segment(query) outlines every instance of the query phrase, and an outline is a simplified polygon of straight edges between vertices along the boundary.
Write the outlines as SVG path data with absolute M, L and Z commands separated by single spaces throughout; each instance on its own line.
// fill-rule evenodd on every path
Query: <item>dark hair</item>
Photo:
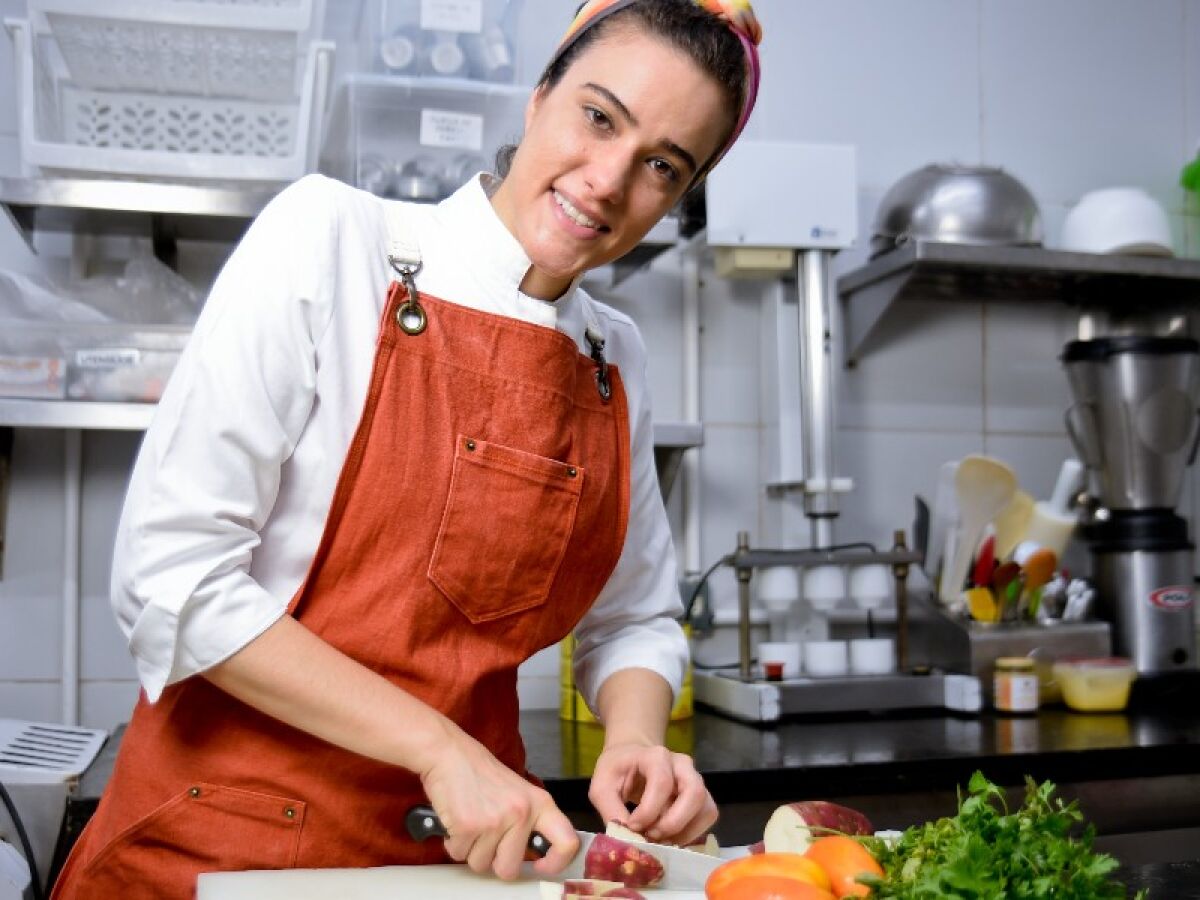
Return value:
M 557 85 L 577 58 L 613 28 L 627 24 L 656 36 L 684 53 L 721 86 L 728 100 L 730 112 L 728 130 L 721 143 L 722 148 L 735 127 L 749 90 L 745 51 L 741 42 L 726 24 L 692 0 L 640 0 L 605 17 L 585 29 L 565 51 L 552 59 L 538 81 L 537 88 L 552 89 Z M 496 156 L 496 171 L 502 178 L 507 175 L 517 148 L 515 144 L 501 147 Z M 707 171 L 709 160 L 700 165 L 700 171 Z

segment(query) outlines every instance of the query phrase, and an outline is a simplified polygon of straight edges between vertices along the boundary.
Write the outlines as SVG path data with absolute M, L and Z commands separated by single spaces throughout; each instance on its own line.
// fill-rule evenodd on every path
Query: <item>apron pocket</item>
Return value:
M 120 833 L 78 872 L 76 897 L 84 900 L 141 896 L 137 891 L 151 889 L 155 897 L 194 897 L 197 875 L 206 872 L 293 868 L 296 863 L 306 804 L 296 800 L 198 782 Z
M 537 607 L 546 601 L 571 538 L 585 474 L 583 468 L 492 443 L 458 436 L 448 499 L 428 573 L 429 580 L 473 623 L 485 622 Z

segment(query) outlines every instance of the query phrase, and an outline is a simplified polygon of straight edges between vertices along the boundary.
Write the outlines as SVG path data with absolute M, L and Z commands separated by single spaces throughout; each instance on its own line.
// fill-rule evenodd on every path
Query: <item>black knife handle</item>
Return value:
M 418 842 L 435 836 L 446 837 L 448 832 L 436 812 L 430 806 L 415 806 L 408 811 L 405 818 L 406 827 L 411 837 Z M 527 847 L 539 857 L 543 857 L 550 851 L 550 843 L 543 835 L 535 831 L 531 833 Z

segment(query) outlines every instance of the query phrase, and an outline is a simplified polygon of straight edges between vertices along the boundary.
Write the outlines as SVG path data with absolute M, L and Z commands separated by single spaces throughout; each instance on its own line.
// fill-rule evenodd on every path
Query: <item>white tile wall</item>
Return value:
M 766 31 L 763 94 L 749 134 L 756 138 L 850 142 L 858 145 L 862 241 L 835 262 L 838 273 L 865 262 L 870 224 L 881 195 L 899 176 L 930 161 L 955 160 L 1003 165 L 1031 186 L 1042 208 L 1048 245 L 1057 246 L 1065 211 L 1088 189 L 1124 182 L 1148 189 L 1171 208 L 1181 248 L 1200 258 L 1200 204 L 1177 188 L 1178 171 L 1200 141 L 1200 0 L 918 0 L 900 5 L 856 0 L 756 0 Z M 1049 491 L 1067 445 L 1058 422 L 1067 392 L 1055 357 L 1074 320 L 1066 309 L 928 301 L 893 309 L 856 369 L 840 373 L 838 471 L 856 480 L 837 525 L 837 537 L 889 543 L 893 529 L 910 527 L 914 494 L 930 495 L 939 463 L 982 449 L 1013 462 L 1022 484 L 1041 496 Z M 699 464 L 703 496 L 702 558 L 707 563 L 732 550 L 738 529 L 767 544 L 780 535 L 780 505 L 764 497 L 758 360 L 761 285 L 726 283 L 707 274 L 702 294 L 702 399 L 707 439 Z M 0 716 L 55 719 L 59 714 L 59 600 L 62 538 L 61 435 L 24 430 L 17 435 L 17 477 L 8 511 L 9 548 L 0 587 Z M 136 698 L 133 670 L 106 604 L 108 553 L 136 435 L 89 435 L 84 494 L 82 708 L 83 722 L 108 727 L 122 719 Z M 640 321 L 646 338 L 656 411 L 661 419 L 679 418 L 682 410 L 680 309 L 682 290 L 674 262 L 667 260 L 605 295 Z M 519 28 L 521 78 L 531 84 L 571 14 L 563 0 L 525 0 Z M 0 266 L 28 272 L 62 265 L 70 242 L 54 234 L 38 240 L 41 257 L 35 257 L 0 216 Z M 0 174 L 18 170 L 10 43 L 0 36 Z M 522 667 L 521 696 L 526 705 L 557 705 L 557 656 L 550 649 Z M 727 569 L 712 578 L 719 606 L 733 601 L 734 580 Z M 1187 510 L 1200 517 L 1200 488 L 1191 480 Z M 214 268 L 211 254 L 188 270 L 201 279 Z M 0 14 L 21 14 L 23 0 L 0 0 Z M 679 496 L 668 505 L 679 523 Z
M 1139 3 L 1126 0 L 982 0 L 981 54 L 983 113 L 981 120 L 983 156 L 987 162 L 1002 165 L 1028 184 L 1039 200 L 1070 204 L 1093 188 L 1130 184 L 1145 188 L 1176 212 L 1181 201 L 1176 181 L 1184 148 L 1184 15 L 1182 0 Z

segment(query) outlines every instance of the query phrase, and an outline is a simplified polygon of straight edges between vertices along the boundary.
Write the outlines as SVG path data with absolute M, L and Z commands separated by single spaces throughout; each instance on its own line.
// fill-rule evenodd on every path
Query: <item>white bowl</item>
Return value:
M 849 583 L 849 594 L 855 606 L 861 609 L 876 609 L 886 604 L 891 598 L 894 580 L 890 567 L 882 564 L 853 566 L 850 570 Z
M 804 644 L 803 661 L 805 672 L 814 676 L 834 676 L 847 674 L 848 668 L 848 649 L 846 641 L 836 640 L 809 641 Z
M 1102 254 L 1121 254 L 1173 256 L 1174 250 L 1169 220 L 1163 205 L 1140 188 L 1108 188 L 1087 193 L 1068 213 L 1064 222 L 1061 244 L 1063 250 Z
M 864 638 L 851 640 L 849 647 L 849 670 L 856 674 L 887 674 L 893 672 L 896 668 L 894 639 L 889 638 Z
M 804 599 L 817 611 L 829 611 L 836 607 L 846 595 L 846 577 L 844 568 L 837 565 L 820 565 L 804 569 L 803 588 Z

